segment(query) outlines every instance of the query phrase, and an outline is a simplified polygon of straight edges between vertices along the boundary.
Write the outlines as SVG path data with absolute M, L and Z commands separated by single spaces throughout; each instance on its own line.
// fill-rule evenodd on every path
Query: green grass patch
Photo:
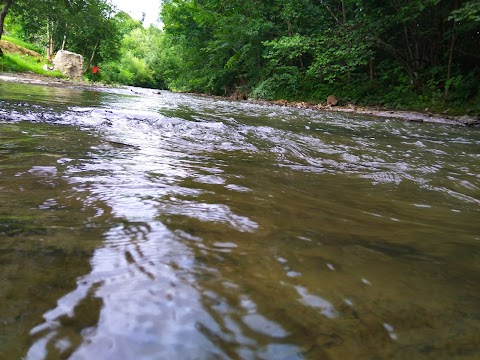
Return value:
M 43 69 L 44 62 L 40 61 L 40 63 L 38 58 L 33 58 L 25 55 L 11 54 L 4 54 L 4 56 L 0 58 L 0 72 L 33 72 L 38 74 L 43 75 L 54 77 L 63 78 L 64 76 L 58 71 L 49 71 Z
M 4 35 L 2 35 L 2 40 L 4 40 L 10 42 L 14 44 L 33 51 L 37 52 L 41 54 L 44 54 L 44 50 L 40 47 L 26 42 L 19 39 Z

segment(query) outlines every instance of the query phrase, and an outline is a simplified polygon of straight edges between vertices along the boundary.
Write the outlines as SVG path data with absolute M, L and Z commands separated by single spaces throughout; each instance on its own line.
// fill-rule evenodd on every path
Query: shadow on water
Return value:
M 162 92 L 162 97 L 147 90 L 108 90 L 102 95 L 65 90 L 66 96 L 26 86 L 20 90 L 12 84 L 1 83 L 0 134 L 0 268 L 1 272 L 0 319 L 3 327 L 0 344 L 10 358 L 43 359 L 130 359 L 134 358 L 241 359 L 454 358 L 475 358 L 479 356 L 480 253 L 478 217 L 480 197 L 479 134 L 477 130 L 403 123 L 300 110 L 264 106 Z M 28 95 L 45 91 L 32 101 Z

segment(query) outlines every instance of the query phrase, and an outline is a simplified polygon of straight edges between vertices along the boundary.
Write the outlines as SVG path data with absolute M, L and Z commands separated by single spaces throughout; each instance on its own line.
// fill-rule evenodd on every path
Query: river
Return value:
M 411 123 L 400 120 L 263 105 L 141 89 L 77 89 L 0 81 L 0 350 L 5 359 L 406 359 L 479 359 L 480 353 L 480 128 Z

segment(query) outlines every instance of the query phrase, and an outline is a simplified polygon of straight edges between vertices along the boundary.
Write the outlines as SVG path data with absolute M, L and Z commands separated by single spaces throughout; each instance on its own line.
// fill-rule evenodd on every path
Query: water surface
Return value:
M 407 123 L 401 121 L 253 104 L 139 89 L 82 90 L 0 82 L 0 348 L 7 359 L 311 359 L 404 359 L 474 359 L 480 357 L 480 130 L 473 128 Z

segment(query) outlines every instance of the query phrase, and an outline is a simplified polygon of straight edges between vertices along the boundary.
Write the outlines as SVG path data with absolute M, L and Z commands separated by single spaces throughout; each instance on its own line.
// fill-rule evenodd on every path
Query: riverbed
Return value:
M 391 117 L 266 105 L 135 88 L 101 88 L 20 83 L 0 80 L 0 348 L 6 359 L 400 359 L 477 359 L 480 353 L 480 129 L 439 124 L 407 122 Z

